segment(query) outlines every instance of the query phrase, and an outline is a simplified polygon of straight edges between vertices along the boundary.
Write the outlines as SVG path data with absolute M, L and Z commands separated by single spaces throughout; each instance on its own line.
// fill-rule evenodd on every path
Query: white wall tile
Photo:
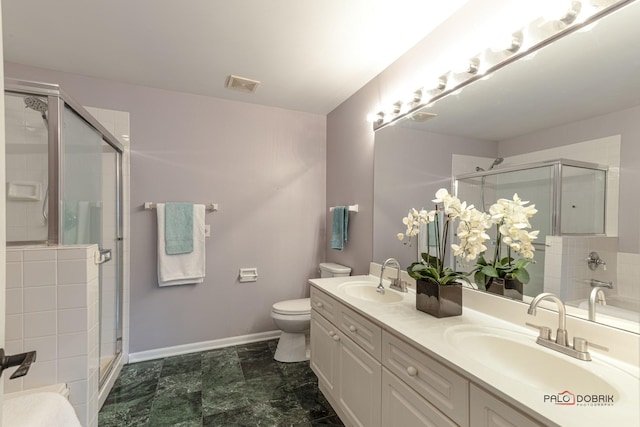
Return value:
M 87 308 L 82 308 L 78 309 L 58 310 L 57 316 L 58 320 L 58 333 L 62 334 L 86 331 L 88 330 L 87 315 Z
M 80 259 L 84 260 L 88 257 L 87 252 L 87 247 L 63 247 L 58 250 L 57 257 L 58 260 L 80 260 Z
M 89 395 L 88 383 L 88 379 L 86 380 L 76 381 L 67 383 L 69 390 L 69 400 L 74 402 L 77 404 L 84 404 L 87 402 Z
M 87 284 L 81 284 L 79 285 L 59 285 L 57 288 L 57 292 L 58 308 L 63 309 L 87 307 Z
M 58 359 L 58 380 L 62 382 L 69 382 L 82 380 L 87 378 L 88 372 L 88 361 L 86 356 L 80 356 L 78 357 L 62 358 Z
M 24 279 L 24 286 L 38 286 L 55 285 L 57 278 L 57 266 L 55 261 L 36 261 L 32 262 L 25 262 L 23 267 Z
M 18 392 L 23 390 L 23 377 L 15 379 L 10 379 L 9 371 L 8 370 L 3 374 L 4 382 L 4 393 L 9 393 Z
M 21 287 L 16 289 L 6 289 L 6 315 L 17 314 L 23 314 L 23 291 Z
M 22 272 L 23 266 L 22 262 L 7 262 L 6 267 L 6 289 L 17 288 L 22 288 L 23 284 L 23 276 Z
M 43 249 L 25 249 L 23 254 L 23 258 L 25 262 L 30 261 L 47 261 L 56 260 L 56 249 L 45 248 Z
M 58 356 L 61 358 L 65 358 L 86 355 L 88 355 L 88 337 L 86 331 L 84 332 L 65 334 L 58 334 Z
M 7 248 L 6 255 L 6 262 L 22 262 L 23 260 L 23 251 L 21 250 L 11 249 Z
M 77 260 L 58 260 L 57 270 L 58 268 L 58 284 L 64 285 L 69 284 L 81 284 L 86 282 L 87 276 L 87 263 L 86 259 L 81 259 Z
M 23 323 L 24 318 L 23 314 L 16 314 L 12 315 L 6 315 L 5 334 L 5 341 L 14 340 L 21 340 L 24 338 Z
M 42 362 L 55 360 L 58 357 L 57 352 L 58 347 L 57 343 L 57 339 L 55 335 L 35 338 L 28 338 L 24 340 L 24 351 L 28 351 L 37 350 L 37 360 Z
M 56 311 L 44 312 L 28 313 L 24 314 L 24 338 L 33 338 L 45 336 L 54 335 L 57 333 L 57 315 Z
M 30 366 L 29 374 L 23 377 L 23 385 L 25 389 L 29 389 L 58 383 L 57 374 L 57 368 L 56 361 L 49 361 L 43 362 L 37 361 Z
M 27 287 L 23 289 L 24 297 L 24 314 L 43 311 L 52 311 L 57 309 L 57 291 L 56 286 L 37 286 L 35 287 Z

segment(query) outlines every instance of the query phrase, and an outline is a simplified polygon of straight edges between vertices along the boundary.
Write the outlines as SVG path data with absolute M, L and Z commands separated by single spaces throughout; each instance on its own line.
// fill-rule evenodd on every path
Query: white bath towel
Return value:
M 169 255 L 167 254 L 165 244 L 165 204 L 158 202 L 157 207 L 158 232 L 157 235 L 158 240 L 157 244 L 158 250 L 158 283 L 160 287 L 167 286 L 200 283 L 204 282 L 206 261 L 205 246 L 205 205 L 194 205 L 193 226 L 194 231 L 193 238 L 193 252 L 189 253 Z
M 38 392 L 23 395 L 8 399 L 5 397 L 3 404 L 3 421 L 2 425 L 5 427 L 82 427 L 70 402 L 61 395 L 53 392 Z

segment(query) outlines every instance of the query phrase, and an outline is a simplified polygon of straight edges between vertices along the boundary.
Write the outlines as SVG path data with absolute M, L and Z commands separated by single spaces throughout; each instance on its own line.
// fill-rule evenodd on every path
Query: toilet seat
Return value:
M 300 299 L 288 300 L 278 302 L 272 305 L 272 311 L 277 314 L 286 315 L 295 315 L 310 314 L 311 310 L 310 298 L 304 298 Z

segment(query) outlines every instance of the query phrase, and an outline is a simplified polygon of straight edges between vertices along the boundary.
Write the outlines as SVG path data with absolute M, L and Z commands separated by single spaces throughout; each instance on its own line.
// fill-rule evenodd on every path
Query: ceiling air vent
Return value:
M 233 75 L 229 75 L 226 85 L 227 88 L 247 93 L 254 93 L 260 83 L 259 81 L 241 77 Z

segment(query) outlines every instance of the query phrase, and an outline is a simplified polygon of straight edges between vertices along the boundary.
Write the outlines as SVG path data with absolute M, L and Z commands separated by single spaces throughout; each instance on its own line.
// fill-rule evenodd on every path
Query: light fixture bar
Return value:
M 468 61 L 468 69 L 464 72 L 448 72 L 439 78 L 437 87 L 431 89 L 423 88 L 413 92 L 413 102 L 403 103 L 399 100 L 390 108 L 373 115 L 373 130 L 376 131 L 418 113 L 422 109 L 454 92 L 458 91 L 477 80 L 484 78 L 498 70 L 536 51 L 571 33 L 581 30 L 607 15 L 637 0 L 622 0 L 616 1 L 604 0 L 598 4 L 601 8 L 582 21 L 578 22 L 578 17 L 582 9 L 581 1 L 571 1 L 565 14 L 555 21 L 561 23 L 560 27 L 546 37 L 543 33 L 537 33 L 538 40 L 529 41 L 530 45 L 525 49 L 521 48 L 526 43 L 525 37 L 532 37 L 535 31 L 526 32 L 528 28 L 539 27 L 540 19 L 531 22 L 523 29 L 517 31 L 512 34 L 511 45 L 504 49 L 503 56 L 478 54 Z M 488 64 L 490 56 L 496 63 Z M 594 7 L 597 2 L 592 0 L 590 4 Z M 407 111 L 402 111 L 404 106 Z

